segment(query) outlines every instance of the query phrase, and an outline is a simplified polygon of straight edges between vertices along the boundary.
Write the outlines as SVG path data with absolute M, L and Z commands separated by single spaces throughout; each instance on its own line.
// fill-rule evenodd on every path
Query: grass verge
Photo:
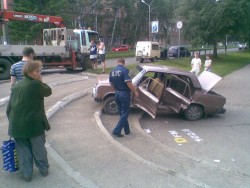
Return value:
M 248 64 L 250 64 L 250 51 L 244 51 L 240 52 L 229 53 L 226 55 L 223 54 L 219 54 L 217 58 L 212 59 L 213 64 L 212 65 L 212 72 L 223 77 L 237 70 L 242 68 Z M 190 58 L 171 59 L 169 60 L 159 61 L 154 64 L 157 64 L 171 66 L 172 66 L 187 70 L 191 70 L 191 66 L 190 63 L 192 59 L 192 57 L 188 57 Z M 101 68 L 95 71 L 91 70 L 87 70 L 90 72 L 94 72 L 98 74 L 102 73 L 102 69 Z M 204 68 L 205 56 L 201 56 L 202 64 L 202 71 Z M 137 65 L 135 64 L 127 66 L 128 69 L 132 69 Z M 107 68 L 105 73 L 109 73 L 112 69 L 113 68 Z M 119 56 L 117 57 L 122 57 L 120 56 Z
M 120 52 L 109 52 L 106 54 L 106 58 L 108 59 L 121 58 L 131 57 L 135 56 L 135 51 L 133 50 L 128 50 L 130 51 Z

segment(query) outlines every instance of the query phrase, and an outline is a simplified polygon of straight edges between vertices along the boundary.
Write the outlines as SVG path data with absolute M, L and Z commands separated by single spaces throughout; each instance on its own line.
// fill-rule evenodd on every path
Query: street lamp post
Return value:
M 2 26 L 2 32 L 3 34 L 2 39 L 2 43 L 5 45 L 7 45 L 7 25 L 5 19 L 3 19 Z M 1 8 L 2 10 L 7 9 L 7 1 L 6 0 L 2 0 L 1 3 Z
M 149 7 L 149 19 L 148 17 L 149 21 L 149 27 L 148 40 L 150 40 L 150 24 L 151 20 L 150 19 L 151 5 L 154 1 L 155 0 L 152 0 L 150 4 L 147 3 L 143 0 L 140 1 L 145 4 Z
M 87 13 L 89 13 L 92 7 L 96 5 L 95 4 L 100 0 L 96 0 L 89 8 L 83 15 L 83 19 Z M 95 20 L 95 24 L 96 30 L 97 32 L 97 13 L 96 11 Z M 80 16 L 79 15 L 79 17 L 80 17 Z

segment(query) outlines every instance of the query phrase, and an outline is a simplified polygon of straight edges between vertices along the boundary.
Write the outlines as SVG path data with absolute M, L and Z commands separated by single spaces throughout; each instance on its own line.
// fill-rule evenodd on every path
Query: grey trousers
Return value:
M 36 167 L 40 170 L 38 171 L 43 172 L 48 171 L 49 166 L 48 161 L 47 155 L 47 151 L 45 147 L 45 132 L 41 135 L 33 138 L 25 139 L 19 138 L 15 138 L 17 156 L 18 158 L 19 168 L 21 172 L 21 174 L 25 177 L 31 177 L 33 172 L 33 162 L 34 160 Z

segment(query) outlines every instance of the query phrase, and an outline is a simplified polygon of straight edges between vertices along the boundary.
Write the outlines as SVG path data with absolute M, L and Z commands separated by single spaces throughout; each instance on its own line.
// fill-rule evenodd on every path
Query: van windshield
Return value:
M 152 45 L 152 50 L 159 50 L 159 45 L 153 44 Z

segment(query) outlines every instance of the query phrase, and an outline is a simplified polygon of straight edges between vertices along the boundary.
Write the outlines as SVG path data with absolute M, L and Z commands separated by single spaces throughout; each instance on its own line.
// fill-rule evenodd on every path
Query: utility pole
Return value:
M 151 26 L 151 17 L 150 19 L 151 6 L 154 1 L 155 0 L 152 0 L 150 4 L 147 3 L 143 0 L 140 1 L 145 4 L 149 7 L 149 19 L 148 17 L 149 21 L 149 28 L 148 39 L 150 42 L 150 32 L 151 28 L 150 30 Z
M 6 45 L 7 45 L 7 41 L 6 32 L 7 34 L 6 29 L 6 23 L 4 18 L 3 18 L 2 22 L 2 26 L 3 38 L 2 36 L 3 44 Z M 1 0 L 1 10 L 3 10 L 7 9 L 7 5 L 6 2 L 7 4 L 6 0 Z

